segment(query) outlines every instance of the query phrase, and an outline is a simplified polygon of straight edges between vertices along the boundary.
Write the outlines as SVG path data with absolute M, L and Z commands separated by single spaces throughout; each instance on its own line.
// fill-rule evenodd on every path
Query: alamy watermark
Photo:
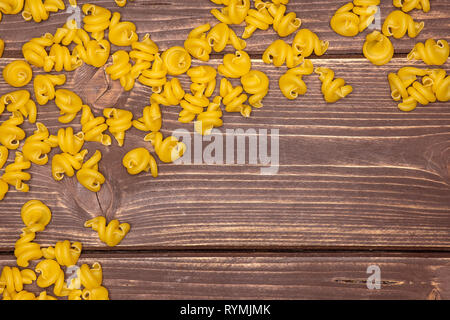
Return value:
M 375 11 L 376 9 L 376 13 L 374 15 L 374 19 L 373 21 L 368 27 L 369 30 L 381 30 L 382 26 L 381 22 L 382 22 L 381 14 L 381 10 L 380 6 L 373 6 L 370 8 L 374 8 Z
M 367 269 L 367 274 L 371 274 L 370 275 L 367 280 L 366 284 L 368 289 L 371 290 L 380 290 L 381 288 L 381 270 L 379 266 L 377 265 L 370 265 Z

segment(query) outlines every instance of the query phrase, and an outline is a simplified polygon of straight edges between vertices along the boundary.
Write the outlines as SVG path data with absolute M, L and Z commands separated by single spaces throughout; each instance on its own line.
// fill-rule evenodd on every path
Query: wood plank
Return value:
M 109 289 L 111 299 L 119 300 L 126 299 L 141 300 L 226 299 L 234 300 L 247 299 L 292 300 L 317 299 L 448 299 L 450 295 L 450 256 L 370 255 L 341 255 L 271 254 L 185 254 L 133 254 L 107 256 L 96 254 L 83 254 L 78 264 L 100 262 L 104 272 L 104 286 Z M 381 290 L 371 290 L 367 288 L 368 266 L 379 266 L 381 273 Z M 0 269 L 5 265 L 14 265 L 15 261 L 5 256 L 0 256 Z M 24 286 L 26 290 L 36 293 L 43 291 L 33 285 Z M 47 292 L 51 294 L 51 287 Z
M 333 105 L 326 105 L 320 92 L 320 82 L 315 75 L 306 78 L 309 88 L 308 95 L 290 103 L 282 97 L 275 83 L 283 71 L 254 61 L 254 68 L 267 71 L 272 83 L 264 108 L 255 111 L 251 119 L 244 119 L 239 115 L 225 114 L 223 133 L 227 129 L 280 129 L 280 169 L 277 175 L 261 176 L 261 165 L 196 165 L 160 164 L 160 178 L 154 179 L 147 174 L 130 177 L 120 163 L 126 151 L 139 146 L 151 147 L 142 140 L 144 134 L 133 129 L 127 133 L 125 148 L 104 148 L 96 144 L 87 144 L 89 150 L 100 149 L 104 156 L 99 168 L 108 180 L 98 195 L 88 192 L 72 178 L 56 184 L 50 176 L 50 166 L 32 168 L 31 192 L 27 195 L 11 191 L 0 205 L 0 250 L 11 250 L 21 230 L 20 208 L 28 199 L 37 198 L 47 203 L 53 211 L 53 221 L 41 239 L 47 244 L 66 237 L 82 241 L 89 247 L 101 246 L 95 233 L 82 227 L 85 220 L 101 214 L 131 223 L 132 230 L 120 247 L 129 249 L 180 248 L 262 248 L 353 247 L 450 249 L 450 197 L 450 142 L 449 125 L 450 111 L 448 103 L 436 103 L 409 113 L 399 112 L 390 96 L 386 75 L 406 64 L 400 57 L 387 66 L 376 69 L 363 59 L 350 59 L 313 60 L 316 65 L 331 67 L 356 88 L 351 96 Z M 123 93 L 116 83 L 110 83 L 103 71 L 85 66 L 70 74 L 65 88 L 76 90 L 99 115 L 104 107 L 115 106 L 132 110 L 137 117 L 148 102 L 151 90 L 138 84 L 131 93 Z M 163 133 L 167 135 L 180 128 L 192 131 L 192 126 L 177 123 L 179 107 L 165 107 L 163 111 L 164 122 Z M 54 134 L 61 125 L 57 121 L 57 107 L 52 102 L 40 109 L 38 120 L 46 124 Z M 0 93 L 11 90 L 0 80 Z M 34 127 L 27 123 L 23 126 L 30 134 Z M 187 90 L 189 83 L 184 75 L 181 82 Z M 221 61 L 215 60 L 210 63 L 216 65 Z M 2 59 L 2 65 L 11 59 Z
M 118 8 L 113 1 L 100 0 L 94 3 L 112 10 L 120 12 L 124 19 L 135 23 L 140 34 L 150 33 L 162 50 L 174 45 L 182 45 L 190 30 L 202 24 L 209 23 L 213 25 L 218 22 L 210 13 L 211 8 L 221 8 L 207 0 L 183 1 L 167 0 L 161 1 L 145 0 L 135 0 L 123 8 Z M 321 39 L 330 41 L 330 48 L 327 55 L 356 54 L 362 57 L 362 46 L 368 30 L 353 38 L 339 36 L 329 27 L 329 22 L 335 11 L 349 1 L 335 1 L 311 0 L 306 3 L 299 0 L 291 0 L 288 6 L 288 11 L 296 12 L 302 20 L 302 27 L 310 29 L 318 34 Z M 20 15 L 4 16 L 0 26 L 0 37 L 6 40 L 6 46 L 5 57 L 20 57 L 22 44 L 31 38 L 40 36 L 47 32 L 55 32 L 57 28 L 63 25 L 70 14 L 62 11 L 51 14 L 48 22 L 37 24 L 33 22 L 25 23 Z M 402 54 L 409 53 L 417 41 L 424 41 L 429 38 L 448 38 L 450 8 L 445 0 L 433 0 L 432 5 L 432 10 L 426 14 L 418 10 L 414 10 L 411 14 L 414 19 L 425 22 L 425 28 L 417 38 L 413 39 L 406 37 L 402 39 L 392 39 L 397 53 Z M 271 29 L 267 31 L 257 31 L 253 37 L 248 41 L 248 51 L 253 54 L 261 54 L 273 40 L 278 39 L 278 35 Z M 394 8 L 391 1 L 383 0 L 381 4 L 381 10 L 382 22 Z M 239 35 L 243 33 L 244 26 L 235 26 L 235 30 Z M 82 0 L 77 2 L 81 5 L 90 1 Z M 293 35 L 285 39 L 289 41 L 293 40 Z M 170 30 L 166 29 L 170 23 Z

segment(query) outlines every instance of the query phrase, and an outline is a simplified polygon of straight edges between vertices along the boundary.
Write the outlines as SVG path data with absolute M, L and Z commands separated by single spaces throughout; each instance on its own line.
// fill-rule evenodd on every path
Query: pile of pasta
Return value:
M 42 248 L 35 240 L 36 232 L 43 232 L 51 220 L 52 214 L 48 206 L 38 200 L 31 200 L 24 204 L 21 210 L 21 217 L 25 226 L 19 239 L 16 243 L 14 253 L 16 259 L 17 267 L 4 266 L 0 275 L 0 292 L 3 296 L 3 300 L 56 300 L 64 297 L 70 300 L 109 300 L 109 291 L 102 285 L 103 275 L 101 264 L 95 261 L 91 266 L 84 264 L 77 266 L 78 261 L 82 252 L 82 246 L 81 242 L 57 241 L 54 247 Z M 90 228 L 98 232 L 100 239 L 109 246 L 115 246 L 121 242 L 130 229 L 129 224 L 125 223 L 120 224 L 118 220 L 113 220 L 107 225 L 104 217 L 98 217 L 85 222 L 85 227 Z M 25 285 L 30 285 L 34 283 L 40 288 L 44 289 L 37 297 L 25 289 Z M 53 287 L 54 296 L 47 294 L 46 288 Z M 34 270 L 30 268 L 30 262 L 37 262 Z M 66 274 L 72 270 L 74 274 L 66 278 Z

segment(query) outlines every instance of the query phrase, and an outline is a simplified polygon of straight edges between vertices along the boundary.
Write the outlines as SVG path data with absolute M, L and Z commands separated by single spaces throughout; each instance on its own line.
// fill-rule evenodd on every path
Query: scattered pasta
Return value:
M 319 74 L 319 77 L 322 82 L 322 92 L 327 103 L 334 103 L 352 93 L 353 89 L 351 85 L 346 85 L 344 79 L 340 78 L 335 79 L 335 74 L 331 69 L 319 67 L 320 68 L 316 68 L 315 73 Z
M 113 108 L 105 108 L 103 111 L 104 117 L 107 119 L 106 122 L 111 133 L 114 136 L 120 147 L 124 146 L 125 135 L 126 131 L 130 129 L 132 126 L 133 115 L 132 112 L 125 110 Z
M 151 142 L 154 148 L 156 153 L 161 161 L 165 163 L 171 163 L 176 161 L 183 156 L 187 148 L 185 144 L 179 141 L 176 137 L 172 136 L 168 137 L 164 139 L 162 134 L 159 132 L 154 132 L 147 135 L 144 139 L 146 141 Z
M 42 248 L 43 257 L 46 259 L 53 259 L 57 261 L 59 265 L 69 267 L 76 265 L 80 256 L 82 249 L 82 244 L 79 242 L 75 242 L 71 243 L 67 240 L 63 241 L 58 241 L 54 247 Z
M 106 123 L 106 119 L 100 116 L 95 118 L 90 107 L 86 105 L 82 105 L 82 113 L 80 123 L 81 121 L 83 136 L 84 134 L 84 140 L 90 142 L 96 142 L 100 143 L 105 146 L 109 146 L 112 144 L 112 140 L 110 136 L 104 133 L 108 130 L 108 126 Z
M 255 108 L 259 108 L 263 107 L 262 99 L 268 94 L 269 88 L 269 80 L 268 76 L 264 73 L 260 71 L 256 70 L 252 70 L 241 78 L 241 83 L 243 87 L 244 91 L 252 95 L 249 97 L 248 101 L 251 106 Z
M 45 105 L 51 100 L 55 99 L 56 93 L 55 86 L 63 85 L 66 81 L 66 76 L 63 74 L 57 75 L 53 75 L 49 74 L 47 75 L 37 75 L 34 80 L 34 90 L 36 101 L 41 105 Z
M 111 43 L 117 46 L 129 46 L 134 42 L 138 41 L 138 36 L 136 32 L 136 26 L 132 23 L 127 21 L 123 22 L 120 21 L 121 17 L 120 13 L 114 12 L 110 21 L 109 28 L 109 32 L 108 36 Z
M 106 219 L 102 216 L 86 221 L 84 225 L 87 228 L 91 228 L 98 233 L 100 240 L 109 246 L 114 247 L 118 245 L 124 238 L 130 230 L 130 225 L 127 223 L 121 223 L 117 220 L 113 220 L 108 224 L 106 223 Z M 90 288 L 85 284 L 82 279 L 83 284 L 86 288 Z
M 74 120 L 78 113 L 83 107 L 83 103 L 80 97 L 72 91 L 64 89 L 58 89 L 55 93 L 55 101 L 56 105 L 60 110 L 61 115 L 58 119 L 60 123 L 66 124 L 71 122 Z
M 210 135 L 214 127 L 215 128 L 220 127 L 224 124 L 222 119 L 223 113 L 220 107 L 222 99 L 222 97 L 218 96 L 213 99 L 213 100 L 205 111 L 201 113 L 197 116 L 197 120 L 195 123 L 195 129 L 197 133 L 204 135 Z
M 14 150 L 18 149 L 21 141 L 26 138 L 26 134 L 23 129 L 18 126 L 24 123 L 23 115 L 19 112 L 13 112 L 10 118 L 2 123 L 0 126 L 0 143 L 5 147 L 10 150 Z
M 20 60 L 15 60 L 7 65 L 3 70 L 3 76 L 6 82 L 10 85 L 17 88 L 22 87 L 28 84 L 31 80 L 33 75 L 32 70 L 30 66 L 26 61 Z
M 0 111 L 6 107 L 7 110 L 12 113 L 19 112 L 24 118 L 28 118 L 29 123 L 35 123 L 37 116 L 37 110 L 36 105 L 33 100 L 31 100 L 30 92 L 26 90 L 20 90 L 11 92 L 0 97 Z
M 296 35 L 293 41 L 292 47 L 296 55 L 300 55 L 304 58 L 310 57 L 313 53 L 317 56 L 323 56 L 327 50 L 329 46 L 329 42 L 320 40 L 318 36 L 314 33 L 308 29 L 301 29 Z
M 99 192 L 102 186 L 105 182 L 105 177 L 99 172 L 98 168 L 98 164 L 101 160 L 102 156 L 101 152 L 97 150 L 93 156 L 82 165 L 81 169 L 77 172 L 76 176 L 81 185 L 82 185 L 87 189 L 93 192 Z
M 156 178 L 158 175 L 158 169 L 156 161 L 147 149 L 143 148 L 139 148 L 132 150 L 125 155 L 123 159 L 123 165 L 127 170 L 130 175 L 136 175 L 142 172 L 147 172 L 151 171 L 153 177 Z
M 220 22 L 227 24 L 234 24 L 238 25 L 243 23 L 250 9 L 250 0 L 210 0 L 216 4 L 222 4 L 227 6 L 220 10 L 216 9 L 212 9 L 211 12 Z
M 34 134 L 30 136 L 26 139 L 24 144 L 22 150 L 24 157 L 33 163 L 42 166 L 48 163 L 48 152 L 49 154 L 53 146 L 49 140 L 49 132 L 45 125 L 41 123 L 36 123 L 37 129 Z
M 160 106 L 156 103 L 152 103 L 151 106 L 146 106 L 143 111 L 143 117 L 137 120 L 133 120 L 133 126 L 137 129 L 143 131 L 159 132 L 162 126 L 162 116 Z
M 376 30 L 371 33 L 367 35 L 366 40 L 363 47 L 363 53 L 366 58 L 375 65 L 384 65 L 388 63 L 392 58 L 394 54 L 394 48 L 390 39 L 378 31 Z
M 280 77 L 279 81 L 279 85 L 280 89 L 283 94 L 287 99 L 292 100 L 296 99 L 300 95 L 304 95 L 307 91 L 307 86 L 303 80 L 303 76 L 312 74 L 314 71 L 314 67 L 311 60 L 307 59 L 301 66 L 294 68 L 288 70 L 285 74 Z
M 239 78 L 250 72 L 252 65 L 251 60 L 248 54 L 244 51 L 236 51 L 235 54 L 226 54 L 223 59 L 223 64 L 218 66 L 218 73 L 228 78 Z
M 410 38 L 414 38 L 421 32 L 424 27 L 424 22 L 415 22 L 411 16 L 399 10 L 394 10 L 396 11 L 391 12 L 385 20 L 382 27 L 382 31 L 385 36 L 392 36 L 397 39 L 401 38 L 407 34 Z
M 225 106 L 226 112 L 239 112 L 244 117 L 250 117 L 252 111 L 252 107 L 244 104 L 247 102 L 248 96 L 243 92 L 244 90 L 242 86 L 233 87 L 230 81 L 223 77 L 220 84 L 220 95 L 223 99 L 222 102 Z
M 428 39 L 424 44 L 420 42 L 416 44 L 412 51 L 408 55 L 408 60 L 422 60 L 428 65 L 443 65 L 447 60 L 449 56 L 450 50 L 448 42 L 445 40 L 440 40 L 436 41 L 432 39 Z
M 295 52 L 293 47 L 284 41 L 280 39 L 273 42 L 265 51 L 262 58 L 263 61 L 268 64 L 272 64 L 277 67 L 282 67 L 285 63 L 288 68 L 293 68 L 299 65 L 304 61 L 304 57 L 302 56 L 300 52 Z
M 185 73 L 190 68 L 191 64 L 191 57 L 189 53 L 185 49 L 181 47 L 175 46 L 163 52 L 161 57 L 167 69 L 168 74 L 174 76 L 178 76 Z
M 22 17 L 27 21 L 33 20 L 39 23 L 39 22 L 47 20 L 50 12 L 56 12 L 60 10 L 65 10 L 65 6 L 63 0 L 44 0 L 46 1 L 38 0 L 25 0 L 25 4 L 22 13 Z
M 412 11 L 413 9 L 417 9 L 422 10 L 426 13 L 430 11 L 430 1 L 428 0 L 393 0 L 393 5 L 396 7 L 401 8 L 402 11 L 407 13 L 408 12 Z

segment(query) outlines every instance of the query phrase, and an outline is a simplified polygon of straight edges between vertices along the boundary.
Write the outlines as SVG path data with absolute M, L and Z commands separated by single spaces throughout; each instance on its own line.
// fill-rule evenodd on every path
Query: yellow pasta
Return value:
M 328 49 L 329 45 L 329 41 L 321 41 L 317 35 L 311 31 L 307 29 L 301 29 L 296 35 L 293 41 L 292 47 L 296 55 L 300 55 L 305 58 L 307 58 L 312 55 L 313 51 L 316 56 L 322 56 Z
M 53 36 L 53 43 L 60 44 L 64 46 L 68 46 L 74 43 L 78 45 L 86 46 L 89 41 L 90 41 L 90 37 L 88 33 L 84 29 L 80 29 L 76 27 L 70 26 L 68 26 L 66 22 L 62 27 L 58 28 L 56 32 Z
M 263 55 L 262 60 L 266 63 L 275 65 L 276 67 L 280 67 L 285 64 L 289 68 L 293 68 L 297 66 L 303 62 L 304 58 L 300 52 L 295 52 L 293 47 L 288 44 L 284 41 L 279 39 L 273 42 L 265 51 Z
M 79 44 L 75 47 L 73 52 L 73 56 L 81 60 L 87 64 L 93 66 L 97 68 L 103 67 L 107 62 L 109 58 L 110 54 L 111 46 L 109 41 L 105 39 L 99 40 L 89 40 L 85 45 Z
M 105 178 L 98 170 L 98 164 L 101 160 L 102 156 L 101 152 L 97 150 L 93 156 L 82 165 L 81 169 L 77 172 L 76 176 L 81 185 L 82 185 L 87 189 L 93 192 L 99 192 L 102 185 L 106 182 Z
M 82 265 L 79 270 L 79 275 L 80 281 L 82 286 L 89 290 L 91 290 L 102 286 L 103 276 L 102 268 L 99 262 L 94 262 L 90 268 L 86 263 Z M 95 225 L 97 227 L 99 223 L 104 220 L 99 217 L 89 221 L 90 227 Z
M 210 0 L 217 4 L 223 4 L 227 6 L 220 10 L 216 9 L 212 9 L 211 12 L 220 22 L 227 24 L 235 24 L 239 25 L 239 24 L 243 23 L 250 9 L 250 0 Z
M 36 275 L 32 269 L 26 269 L 20 270 L 16 267 L 4 266 L 1 273 L 0 278 L 0 295 L 6 291 L 10 294 L 22 291 L 24 287 L 24 285 L 29 284 L 36 280 Z
M 405 12 L 409 12 L 415 9 L 423 10 L 426 13 L 430 11 L 430 1 L 428 0 L 393 0 L 393 5 L 396 7 L 401 8 L 401 10 Z
M 39 262 L 35 268 L 35 271 L 38 276 L 36 283 L 40 288 L 46 288 L 54 285 L 53 291 L 56 296 L 60 297 L 64 297 L 69 295 L 70 291 L 67 287 L 64 277 L 64 273 L 59 264 L 54 260 L 46 259 Z
M 30 136 L 26 139 L 22 149 L 23 154 L 26 159 L 37 165 L 43 166 L 48 163 L 48 153 L 50 153 L 52 146 L 48 139 L 49 139 L 49 132 L 45 125 L 41 123 L 36 123 L 37 129 L 32 136 Z
M 225 110 L 228 112 L 240 112 L 242 116 L 246 117 L 250 117 L 252 111 L 252 107 L 244 104 L 247 101 L 248 97 L 245 93 L 243 93 L 244 90 L 242 86 L 238 86 L 234 88 L 233 87 L 230 81 L 223 77 L 220 84 L 220 95 L 223 99 L 222 102 L 225 106 Z
M 173 78 L 164 84 L 163 91 L 160 93 L 152 93 L 150 100 L 151 104 L 155 103 L 160 104 L 166 106 L 172 106 L 179 105 L 185 95 L 185 91 L 184 91 L 178 78 Z M 158 130 L 151 130 L 154 131 L 160 131 Z
M 32 261 L 37 260 L 42 258 L 42 254 L 41 249 L 39 244 L 33 242 L 36 236 L 36 233 L 32 231 L 28 228 L 24 228 L 19 240 L 16 241 L 15 246 L 14 254 L 17 259 L 16 263 L 19 266 L 25 268 L 29 266 L 29 262 Z
M 6 82 L 10 85 L 17 88 L 22 87 L 28 84 L 31 80 L 33 75 L 32 70 L 30 66 L 26 61 L 21 60 L 17 60 L 10 63 L 4 67 L 3 72 L 3 76 Z
M 132 22 L 126 21 L 120 21 L 121 17 L 120 12 L 114 12 L 110 21 L 109 28 L 109 32 L 108 36 L 111 43 L 117 46 L 129 46 L 134 42 L 138 41 L 138 36 L 136 32 L 136 26 Z
M 3 200 L 7 193 L 9 189 L 9 185 L 0 177 L 0 201 Z
M 35 299 L 38 300 L 43 300 L 41 301 L 50 300 L 56 300 L 58 299 L 54 297 L 47 294 L 46 291 L 42 291 L 44 292 L 41 292 L 39 296 Z
M 133 113 L 129 111 L 120 109 L 112 108 L 106 108 L 103 110 L 103 114 L 106 119 L 106 123 L 108 126 L 111 133 L 115 138 L 121 148 L 124 143 L 125 136 L 125 132 L 132 127 Z
M 408 60 L 422 60 L 428 65 L 443 65 L 447 60 L 449 56 L 450 50 L 448 42 L 445 40 L 440 40 L 436 41 L 432 39 L 428 39 L 425 43 L 417 43 L 413 49 L 408 55 Z
M 57 44 L 51 46 L 49 54 L 49 59 L 50 63 L 43 69 L 47 72 L 54 70 L 58 72 L 64 70 L 69 72 L 73 71 L 81 66 L 83 62 L 80 58 L 72 54 L 67 47 Z
M 61 181 L 65 176 L 72 177 L 75 175 L 75 170 L 81 169 L 84 159 L 88 152 L 87 150 L 84 150 L 74 155 L 67 153 L 58 154 L 53 156 L 52 163 L 51 168 L 52 166 L 52 177 L 57 181 Z
M 438 101 L 443 102 L 448 102 L 450 99 L 450 76 L 446 76 L 446 71 L 443 69 L 435 69 L 430 71 L 432 72 L 429 75 L 429 80 L 431 80 L 432 84 L 432 89 L 435 94 Z
M 42 248 L 43 257 L 46 259 L 54 259 L 62 266 L 70 267 L 76 265 L 82 250 L 82 244 L 79 242 L 75 242 L 71 243 L 67 240 L 63 241 L 58 241 L 54 247 Z
M 56 105 L 60 110 L 61 116 L 58 118 L 59 122 L 66 124 L 71 122 L 74 120 L 78 113 L 83 107 L 83 103 L 81 99 L 78 95 L 71 91 L 64 89 L 58 89 L 55 93 L 55 101 Z
M 390 39 L 378 31 L 376 30 L 366 36 L 366 40 L 363 47 L 363 53 L 366 58 L 375 65 L 384 65 L 388 63 L 392 58 L 394 54 L 394 48 Z
M 344 36 L 351 37 L 355 36 L 360 32 L 359 29 L 360 21 L 359 16 L 352 12 L 354 6 L 351 2 L 338 9 L 331 19 L 330 24 L 331 28 L 338 34 Z
M 54 61 L 50 58 L 46 50 L 47 47 L 51 47 L 54 43 L 53 41 L 53 37 L 50 33 L 46 33 L 45 35 L 39 38 L 34 38 L 27 42 L 22 46 L 22 53 L 26 61 L 32 65 L 44 69 L 44 71 L 48 72 L 52 71 L 54 65 Z
M 146 106 L 143 111 L 143 117 L 137 120 L 133 120 L 133 126 L 137 129 L 142 131 L 146 131 L 157 132 L 161 130 L 162 124 L 162 116 L 160 107 L 158 103 L 152 103 L 151 106 Z
M 28 117 L 28 121 L 31 123 L 36 123 L 37 111 L 36 105 L 33 100 L 30 99 L 30 95 L 29 91 L 25 90 L 19 90 L 17 91 L 11 92 L 0 97 L 0 110 L 6 108 L 10 113 L 20 112 L 21 115 L 26 118 Z
M 238 37 L 233 29 L 230 28 L 227 24 L 223 23 L 219 23 L 212 28 L 209 32 L 207 36 L 207 41 L 212 48 L 216 52 L 221 52 L 225 49 L 227 45 L 231 45 L 237 50 L 244 50 L 247 46 L 246 42 Z
M 65 10 L 65 6 L 63 0 L 44 0 L 46 1 L 38 0 L 25 0 L 25 4 L 24 8 L 22 12 L 22 17 L 27 21 L 33 20 L 39 23 L 39 22 L 47 20 L 50 12 L 56 12 L 60 10 Z
M 177 76 L 185 73 L 190 68 L 191 64 L 191 57 L 189 53 L 185 49 L 181 47 L 175 46 L 163 52 L 161 57 L 167 69 L 168 74 L 173 76 Z
M 126 6 L 127 2 L 127 0 L 115 0 L 115 2 L 119 7 L 123 7 Z M 132 1 L 134 0 L 129 0 Z
M 352 11 L 359 16 L 359 32 L 363 32 L 369 25 L 373 23 L 375 16 L 379 9 L 378 7 L 380 3 L 380 0 L 354 0 L 353 3 L 355 5 Z
M 314 67 L 311 60 L 306 59 L 302 65 L 298 67 L 288 70 L 285 74 L 280 77 L 279 81 L 279 85 L 280 89 L 283 94 L 287 99 L 292 100 L 296 99 L 300 95 L 306 94 L 307 90 L 307 86 L 303 80 L 303 76 L 312 74 L 314 71 Z
M 91 289 L 84 289 L 82 293 L 82 296 L 84 300 L 109 300 L 109 295 L 108 290 L 104 287 L 102 286 L 97 288 Z
M 7 120 L 3 122 L 0 126 L 0 143 L 7 148 L 11 150 L 16 150 L 19 146 L 21 140 L 25 139 L 26 135 L 25 131 L 19 127 L 23 122 L 23 115 L 19 112 L 13 112 L 12 116 Z
M 9 152 L 7 148 L 3 146 L 0 146 L 0 169 L 3 168 L 3 167 L 7 161 L 8 160 Z
M 409 111 L 415 110 L 419 102 L 422 105 L 427 105 L 430 103 L 436 102 L 437 98 L 432 89 L 432 85 L 429 83 L 422 83 L 416 80 L 411 86 L 407 88 L 407 91 L 409 96 L 401 102 L 398 106 L 401 111 L 409 112 Z
M 301 19 L 297 18 L 296 13 L 292 12 L 286 14 L 287 9 L 285 5 L 281 4 L 277 4 L 273 3 L 274 4 L 269 5 L 268 10 L 271 15 L 272 15 L 273 19 L 273 29 L 277 32 L 280 37 L 286 37 L 293 33 L 299 29 L 302 23 Z
M 216 80 L 217 72 L 214 67 L 208 66 L 201 66 L 197 67 L 190 68 L 187 72 L 187 74 L 190 78 L 192 83 L 191 88 L 191 92 L 196 95 L 199 90 L 203 95 L 208 98 L 211 97 L 215 90 L 216 86 Z
M 45 105 L 51 100 L 55 99 L 56 89 L 55 91 L 55 86 L 63 85 L 66 81 L 66 77 L 64 74 L 56 75 L 46 74 L 48 75 L 37 75 L 34 80 L 34 90 L 36 101 L 41 105 Z
M 402 67 L 398 72 L 398 74 L 392 73 L 388 74 L 388 79 L 391 89 L 391 94 L 392 98 L 396 101 L 400 101 L 401 99 L 405 99 L 409 96 L 407 92 L 407 88 L 414 82 L 416 81 L 418 76 L 424 76 L 430 73 L 426 70 L 412 67 Z
M 83 105 L 82 110 L 81 120 L 80 120 L 82 127 L 82 131 L 84 135 L 84 140 L 91 142 L 96 142 L 100 143 L 105 146 L 109 146 L 112 144 L 112 140 L 110 136 L 104 133 L 108 129 L 108 125 L 106 123 L 106 119 L 103 117 L 94 117 L 90 107 L 86 105 Z
M 20 13 L 22 11 L 24 4 L 24 0 L 2 0 L 1 3 L 0 9 L 0 13 L 7 14 L 11 15 Z M 0 21 L 1 19 L 1 14 L 0 16 Z
M 205 111 L 201 113 L 197 116 L 197 120 L 195 123 L 195 129 L 197 133 L 204 135 L 210 135 L 213 129 L 219 127 L 223 126 L 223 122 L 222 118 L 223 114 L 222 110 L 220 109 L 220 105 L 223 97 L 217 96 L 213 100 Z
M 255 5 L 256 9 L 250 9 L 246 18 L 245 17 L 246 26 L 242 38 L 247 39 L 253 35 L 256 30 L 268 30 L 271 25 L 273 24 L 274 20 L 268 9 L 271 4 L 269 3 L 260 2 L 258 5 Z
M 223 64 L 218 66 L 218 70 L 219 74 L 228 78 L 239 78 L 243 76 L 248 73 L 251 69 L 252 63 L 251 65 L 251 60 L 248 54 L 244 51 L 236 51 L 235 54 L 226 54 L 223 59 Z
M 153 177 L 156 178 L 158 175 L 158 169 L 156 161 L 147 149 L 143 148 L 138 148 L 133 150 L 132 150 L 125 155 L 122 162 L 127 171 L 131 175 L 136 175 L 142 172 L 147 172 L 151 171 Z
M 2 57 L 4 50 L 5 44 L 4 46 L 4 42 L 1 38 L 0 40 L 0 58 Z M 1 19 L 1 11 L 0 13 L 0 21 Z
M 211 28 L 210 24 L 206 24 L 198 27 L 192 30 L 189 34 L 187 39 L 184 43 L 184 47 L 190 55 L 197 59 L 205 62 L 209 61 L 212 48 L 210 44 L 207 39 L 207 33 Z
M 21 291 L 16 293 L 16 292 L 9 293 L 8 291 L 4 292 L 3 299 L 1 300 L 7 300 L 12 301 L 10 300 L 19 301 L 25 301 L 36 300 L 36 296 L 32 293 L 25 290 L 23 290 Z
M 170 163 L 174 162 L 183 156 L 187 148 L 185 144 L 179 141 L 176 137 L 172 136 L 168 137 L 164 139 L 162 134 L 159 132 L 154 132 L 147 135 L 144 140 L 151 143 L 154 148 L 156 153 L 161 161 L 165 163 Z
M 193 121 L 197 115 L 203 112 L 204 108 L 208 106 L 210 102 L 208 98 L 203 94 L 206 89 L 204 85 L 202 90 L 198 90 L 194 95 L 190 94 L 185 94 L 184 99 L 180 102 L 180 106 L 184 109 L 180 112 L 178 121 L 182 123 L 189 123 Z
M 385 36 L 392 36 L 395 38 L 401 38 L 408 33 L 409 38 L 414 38 L 421 32 L 424 27 L 424 22 L 415 22 L 411 16 L 399 10 L 394 10 L 396 11 L 391 12 L 387 18 L 386 18 L 382 27 L 382 31 Z
M 49 208 L 45 204 L 38 200 L 30 200 L 23 205 L 21 211 L 21 218 L 26 227 L 26 230 L 32 232 L 39 232 L 43 231 L 50 222 L 52 217 L 52 214 Z
M 106 73 L 110 76 L 112 80 L 120 80 L 120 82 L 125 91 L 130 91 L 134 86 L 135 82 L 135 78 L 133 78 L 131 74 L 131 70 L 132 66 L 130 62 L 130 58 L 128 52 L 120 50 L 115 52 L 112 56 L 113 63 L 105 69 Z
M 3 181 L 16 188 L 17 191 L 25 192 L 29 192 L 29 186 L 23 181 L 28 181 L 31 179 L 31 175 L 27 172 L 23 172 L 23 170 L 28 170 L 31 166 L 31 162 L 26 160 L 21 152 L 16 152 L 14 163 L 10 164 L 5 168 L 5 172 L 2 178 Z
M 53 147 L 59 146 L 59 147 L 63 153 L 67 153 L 73 155 L 75 155 L 79 153 L 84 144 L 84 132 L 79 132 L 75 135 L 72 127 L 68 127 L 66 128 L 60 128 L 58 131 L 57 136 L 50 136 L 48 140 Z
M 130 58 L 137 63 L 140 62 L 151 62 L 155 60 L 155 55 L 159 52 L 159 48 L 155 42 L 151 40 L 150 35 L 148 32 L 140 42 L 136 41 L 131 44 L 133 50 L 129 53 Z
M 319 74 L 319 77 L 322 82 L 322 92 L 327 103 L 334 103 L 350 94 L 353 90 L 352 86 L 345 84 L 345 80 L 341 78 L 334 79 L 335 75 L 331 69 L 319 67 L 320 68 L 316 68 L 315 73 Z
M 96 40 L 101 40 L 104 38 L 104 34 L 105 30 L 109 27 L 112 14 L 109 10 L 99 6 L 92 4 L 83 4 L 82 10 L 85 15 L 83 19 L 84 24 L 84 28 L 87 32 L 91 33 L 91 36 Z
M 251 70 L 250 72 L 245 75 L 241 78 L 241 83 L 245 92 L 249 93 L 251 95 L 248 100 L 250 105 L 255 108 L 259 108 L 263 107 L 262 101 L 269 91 L 269 79 L 266 74 L 260 71 L 255 70 Z
M 138 79 L 141 84 L 151 87 L 154 93 L 159 93 L 163 90 L 163 86 L 166 84 L 167 80 L 166 75 L 167 77 L 168 70 L 162 59 L 159 54 L 159 53 L 155 54 L 155 59 L 151 68 L 147 70 L 142 71 L 141 75 Z
M 107 225 L 106 220 L 102 215 L 93 219 L 86 221 L 84 225 L 87 228 L 91 228 L 98 233 L 100 240 L 106 244 L 111 247 L 117 246 L 124 238 L 130 230 L 130 225 L 127 223 L 121 223 L 117 220 L 113 220 Z M 89 286 L 86 286 L 83 282 L 83 277 L 82 279 L 82 283 L 85 287 L 89 289 Z

